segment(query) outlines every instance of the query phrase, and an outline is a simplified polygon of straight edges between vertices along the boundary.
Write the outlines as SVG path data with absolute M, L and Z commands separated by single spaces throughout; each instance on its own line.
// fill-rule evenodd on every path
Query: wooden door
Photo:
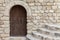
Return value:
M 10 36 L 26 36 L 27 32 L 27 25 L 26 27 L 27 21 L 27 17 L 26 13 L 27 15 L 25 8 L 19 5 L 15 5 L 17 6 L 13 6 L 10 11 Z

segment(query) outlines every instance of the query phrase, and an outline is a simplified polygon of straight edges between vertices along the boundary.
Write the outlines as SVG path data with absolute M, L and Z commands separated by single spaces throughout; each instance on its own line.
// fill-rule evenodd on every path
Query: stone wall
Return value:
M 9 38 L 9 27 L 10 29 L 9 24 L 10 26 L 9 21 L 9 15 L 10 14 L 6 15 L 5 10 L 6 8 L 4 7 L 8 6 L 6 5 L 10 3 L 8 2 L 17 1 L 22 1 L 26 3 L 27 3 L 31 10 L 31 16 L 28 16 L 27 19 L 27 23 L 28 21 L 27 26 L 28 31 L 29 29 L 28 33 L 32 33 L 31 32 L 36 30 L 40 25 L 41 24 L 45 23 L 52 24 L 60 24 L 60 17 L 59 19 L 60 15 L 60 0 L 0 0 L 0 40 L 8 40 Z
M 60 17 L 60 0 L 26 0 L 27 3 L 27 2 L 31 9 L 32 15 L 31 15 L 31 20 L 29 20 L 30 21 L 28 25 L 31 27 L 28 29 L 34 30 L 40 26 L 40 24 L 43 24 L 43 23 L 45 24 L 45 23 L 48 23 L 48 24 L 60 24 L 60 18 L 59 18 Z M 33 28 L 32 27 L 33 27 Z M 32 29 L 31 28 L 32 28 Z

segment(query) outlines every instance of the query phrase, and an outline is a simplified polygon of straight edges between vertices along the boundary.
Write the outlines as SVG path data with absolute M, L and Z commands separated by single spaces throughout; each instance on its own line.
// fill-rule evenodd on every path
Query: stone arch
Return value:
M 24 7 L 26 9 L 27 13 L 27 17 L 30 16 L 31 16 L 31 10 L 27 3 L 26 3 L 22 1 L 13 1 L 11 2 L 10 2 L 6 5 L 4 15 L 7 15 L 10 19 L 9 13 L 10 15 L 10 9 L 15 5 L 20 5 Z M 10 21 L 9 20 L 9 24 L 10 26 Z M 10 31 L 10 27 L 9 28 L 9 33 Z M 27 32 L 28 34 L 28 29 Z

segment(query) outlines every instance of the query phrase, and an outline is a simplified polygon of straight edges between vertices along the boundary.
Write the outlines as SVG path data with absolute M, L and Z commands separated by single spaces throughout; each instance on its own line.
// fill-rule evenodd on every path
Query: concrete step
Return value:
M 60 35 L 60 31 L 48 30 L 50 29 L 42 28 L 38 28 L 41 30 L 46 31 L 52 33 L 59 33 Z
M 55 40 L 58 39 L 60 40 L 60 37 L 56 37 L 50 36 L 43 34 L 40 33 L 36 31 L 34 31 L 33 34 L 34 35 L 38 37 L 40 37 L 40 36 L 44 38 L 55 39 Z
M 60 28 L 60 25 L 56 24 L 46 24 L 48 23 L 44 24 L 47 25 L 51 27 Z
M 28 40 L 60 40 L 60 39 L 53 39 L 46 37 L 41 37 L 43 36 L 38 37 L 38 38 L 30 34 L 28 35 L 27 36 Z
M 53 31 L 47 29 L 41 28 L 36 30 L 38 31 L 37 32 L 44 34 L 53 36 L 58 37 L 60 37 L 60 32 L 56 31 L 51 30 Z
M 57 32 L 57 31 L 51 31 L 52 30 L 44 29 L 45 28 L 37 29 L 40 30 L 40 31 L 36 31 L 43 34 L 42 34 L 51 35 L 51 36 L 60 37 L 60 32 Z M 41 31 L 41 32 L 40 32 Z
M 39 39 L 34 37 L 33 35 L 29 34 L 27 36 L 28 40 L 41 40 Z
M 60 27 L 60 26 L 58 26 L 46 24 L 44 26 L 44 24 L 40 27 L 39 28 L 39 29 L 42 28 L 46 29 L 51 31 L 60 32 L 60 28 L 57 27 Z

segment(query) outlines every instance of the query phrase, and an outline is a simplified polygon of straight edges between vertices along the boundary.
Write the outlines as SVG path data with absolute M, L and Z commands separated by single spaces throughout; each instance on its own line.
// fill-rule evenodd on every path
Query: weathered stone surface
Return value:
M 4 25 L 7 25 L 5 24 L 9 25 L 9 21 L 4 21 Z
M 27 33 L 29 34 L 29 33 L 31 33 L 32 31 L 36 31 L 36 29 L 38 29 L 38 27 L 40 28 L 40 24 L 43 24 L 44 23 L 45 24 L 45 23 L 48 23 L 48 24 L 59 24 L 60 25 L 60 0 L 0 0 L 0 32 L 1 33 L 0 36 L 2 36 L 0 37 L 0 40 L 10 40 L 8 38 L 9 37 L 9 32 L 10 30 L 9 29 L 10 29 L 10 24 L 9 23 L 10 21 L 9 21 L 9 18 L 10 18 L 10 13 L 7 13 L 7 12 L 5 13 L 5 9 L 7 9 L 7 8 L 5 8 L 7 6 L 9 7 L 7 11 L 9 10 L 10 11 L 10 9 L 9 9 L 11 5 L 13 5 L 13 3 L 11 5 L 8 6 L 7 4 L 11 3 L 12 2 L 16 1 L 18 3 L 17 1 L 22 1 L 22 2 L 25 2 L 27 6 L 28 5 L 30 7 L 30 10 L 31 10 L 31 16 L 30 13 L 27 12 L 28 15 L 27 15 Z M 53 39 L 49 39 L 49 38 L 42 38 L 43 40 L 53 40 Z M 27 10 L 29 11 L 27 7 Z M 50 37 L 52 34 L 50 34 Z M 45 32 L 43 32 L 44 34 Z M 22 4 L 25 5 L 25 4 Z M 26 8 L 26 7 L 24 6 Z M 6 33 L 8 33 L 6 34 Z M 14 3 L 15 4 L 15 3 Z M 30 15 L 30 16 L 29 15 Z M 60 30 L 60 29 L 59 30 Z M 1 37 L 2 37 L 2 38 Z M 17 39 L 16 40 L 17 40 Z M 55 39 L 54 40 L 55 40 Z
M 5 33 L 1 34 L 0 33 L 1 37 L 5 38 L 3 37 L 9 37 L 9 34 L 3 34 Z
M 52 9 L 56 10 L 59 6 L 58 7 L 56 6 L 52 6 Z
M 56 12 L 54 13 L 60 13 L 60 9 L 58 9 L 54 11 Z
M 10 28 L 6 28 L 3 30 L 5 31 L 3 32 L 8 34 L 10 30 L 8 29 Z
M 0 25 L 3 25 L 5 23 L 2 21 L 0 21 Z
M 1 6 L 2 6 L 2 2 L 0 5 Z
M 1 17 L 1 20 L 4 21 L 8 21 L 9 19 L 9 17 Z
M 1 17 L 4 15 L 1 13 L 0 16 Z
M 53 0 L 58 3 L 60 2 L 60 0 Z
M 0 0 L 0 3 L 4 3 L 4 0 Z
M 4 40 L 10 40 L 10 38 L 8 37 L 4 38 L 2 39 Z
M 38 0 L 38 1 L 42 3 L 44 0 Z M 37 0 L 36 0 L 36 1 L 37 1 Z
M 34 0 L 25 0 L 28 2 L 34 2 Z
M 0 31 L 0 34 L 4 33 L 4 31 Z
M 0 10 L 4 11 L 5 9 L 5 7 L 0 7 Z
M 34 3 L 29 3 L 30 6 L 34 6 L 36 4 Z

